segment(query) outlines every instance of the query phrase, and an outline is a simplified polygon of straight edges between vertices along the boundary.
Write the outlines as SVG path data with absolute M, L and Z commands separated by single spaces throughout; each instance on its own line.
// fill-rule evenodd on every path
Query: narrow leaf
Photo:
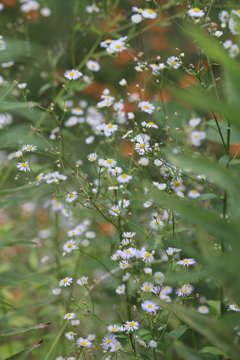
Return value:
M 22 240 L 18 240 L 14 241 L 5 242 L 1 244 L 0 243 L 0 247 L 17 246 L 25 246 L 38 245 L 38 244 L 32 241 Z
M 230 156 L 229 158 L 229 155 L 225 155 L 227 154 L 224 155 L 220 158 L 218 162 L 219 164 L 220 165 L 224 167 L 226 167 L 227 163 L 228 164 Z
M 194 198 L 194 202 L 200 201 L 203 200 L 207 200 L 215 198 L 218 198 L 218 196 L 212 193 L 205 193 L 207 194 L 203 194 L 199 196 L 195 199 Z
M 219 349 L 214 347 L 205 347 L 199 351 L 201 352 L 199 353 L 206 353 L 214 355 L 221 355 L 225 357 L 229 357 L 228 355 Z
M 188 327 L 185 325 L 180 326 L 178 329 L 177 329 L 170 332 L 166 337 L 164 343 L 165 341 L 166 345 L 170 344 L 172 340 L 178 339 L 180 337 L 188 330 Z
M 1 299 L 0 298 L 0 303 L 3 305 L 10 307 L 14 309 L 16 309 L 15 306 L 14 306 L 11 304 Z
M 7 358 L 4 360 L 20 360 L 22 359 L 33 350 L 38 347 L 43 343 L 43 340 L 42 340 L 37 343 L 29 347 L 22 351 Z
M 44 324 L 30 325 L 23 327 L 19 328 L 15 328 L 3 330 L 0 332 L 0 336 L 6 337 L 20 334 L 24 333 L 28 331 L 33 330 L 40 329 L 45 327 L 51 325 L 51 323 L 42 323 Z

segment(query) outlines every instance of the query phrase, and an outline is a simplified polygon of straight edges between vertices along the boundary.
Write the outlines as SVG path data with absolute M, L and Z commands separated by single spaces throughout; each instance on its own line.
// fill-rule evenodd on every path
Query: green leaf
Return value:
M 141 357 L 142 358 L 146 360 L 151 360 L 146 354 L 142 353 L 140 353 Z
M 7 96 L 12 90 L 15 86 L 16 86 L 17 82 L 13 82 L 13 83 L 5 87 L 0 92 L 0 103 L 4 101 Z
M 229 357 L 228 355 L 219 349 L 214 347 L 205 347 L 198 352 L 202 353 L 206 353 L 214 355 L 221 355 L 225 357 Z
M 162 239 L 163 236 L 160 235 L 156 238 L 154 248 L 156 248 L 157 247 L 159 243 Z
M 38 244 L 32 241 L 23 240 L 19 239 L 21 240 L 12 241 L 1 243 L 0 242 L 0 247 L 15 246 L 25 246 L 38 245 Z
M 10 111 L 15 109 L 30 108 L 35 106 L 35 103 L 31 102 L 7 102 L 5 103 L 0 103 L 0 111 L 4 112 L 6 111 Z
M 31 325 L 20 328 L 15 328 L 3 330 L 0 332 L 0 336 L 5 337 L 7 337 L 24 333 L 31 330 L 41 329 L 47 326 L 51 325 L 51 323 L 42 323 L 44 324 Z
M 218 198 L 218 196 L 212 193 L 205 193 L 207 194 L 203 194 L 197 197 L 197 198 L 193 200 L 195 202 L 203 200 L 207 200 L 211 199 Z
M 170 344 L 172 340 L 178 339 L 180 337 L 188 330 L 188 327 L 185 325 L 180 326 L 179 328 L 172 331 L 167 335 L 164 341 L 164 342 L 166 346 Z
M 199 360 L 203 359 L 203 356 L 200 354 L 194 349 L 193 349 L 188 346 L 177 340 L 173 344 L 174 348 L 176 352 L 181 358 L 182 359 L 195 360 Z
M 9 357 L 4 360 L 20 360 L 22 359 L 33 350 L 38 347 L 43 343 L 43 340 L 42 340 L 37 343 L 16 354 Z
M 10 307 L 14 309 L 16 309 L 15 306 L 14 306 L 11 304 L 1 299 L 0 298 L 0 303 L 6 306 Z
M 30 185 L 25 185 L 17 187 L 17 188 L 2 190 L 0 191 L 0 195 L 7 195 L 12 193 L 17 192 L 31 188 L 37 186 L 34 184 L 28 184 Z
M 224 155 L 220 158 L 218 162 L 219 164 L 220 165 L 224 167 L 226 167 L 228 163 L 230 158 L 229 155 L 225 155 L 227 154 Z

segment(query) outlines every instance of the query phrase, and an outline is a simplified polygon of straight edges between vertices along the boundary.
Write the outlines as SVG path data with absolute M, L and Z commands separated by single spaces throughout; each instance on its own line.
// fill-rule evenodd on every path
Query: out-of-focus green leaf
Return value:
M 42 340 L 37 343 L 16 354 L 9 357 L 4 360 L 21 360 L 33 350 L 38 347 L 43 343 L 43 340 Z
M 1 299 L 0 298 L 0 303 L 5 306 L 12 307 L 10 308 L 16 309 L 16 307 L 9 303 Z
M 205 193 L 207 194 L 203 194 L 199 196 L 195 199 L 193 201 L 195 202 L 203 200 L 208 200 L 216 198 L 218 198 L 218 196 L 212 193 Z
M 230 358 L 229 357 L 226 353 L 225 353 L 217 348 L 213 347 L 205 347 L 201 349 L 200 352 L 201 353 L 205 353 L 214 355 L 218 355 L 218 356 L 220 355 L 226 357 Z
M 16 335 L 24 333 L 31 330 L 41 329 L 50 325 L 52 324 L 50 323 L 44 323 L 42 324 L 41 324 L 25 326 L 21 328 L 16 328 L 8 329 L 0 331 L 0 336 L 5 337 L 13 336 Z
M 164 344 L 167 346 L 168 345 L 173 341 L 176 339 L 177 339 L 183 335 L 189 328 L 187 326 L 183 325 L 179 327 L 179 328 L 172 331 L 168 334 L 164 340 Z
M 17 246 L 27 246 L 38 245 L 38 244 L 32 241 L 22 240 L 20 238 L 20 240 L 5 242 L 1 243 L 0 241 L 0 247 Z
M 17 82 L 13 82 L 13 83 L 5 87 L 1 90 L 0 91 L 0 103 L 2 103 L 5 99 L 10 92 L 11 94 L 12 89 L 16 86 Z
M 1 104 L 0 102 L 0 111 L 4 112 L 6 111 L 10 111 L 15 109 L 30 108 L 34 107 L 35 105 L 35 103 L 31 102 L 10 102 L 6 103 L 2 102 Z
M 218 162 L 219 164 L 220 165 L 224 167 L 226 167 L 226 166 L 228 163 L 230 158 L 228 154 L 227 156 L 226 154 L 224 155 L 220 158 Z
M 207 359 L 205 358 L 195 350 L 186 345 L 185 345 L 181 342 L 177 340 L 173 342 L 173 346 L 178 355 L 182 358 L 190 360 L 200 360 Z
M 24 190 L 26 190 L 32 188 L 36 186 L 35 184 L 31 184 L 27 185 L 20 186 L 17 188 L 9 189 L 5 190 L 1 190 L 0 193 L 0 195 L 6 195 L 17 192 Z

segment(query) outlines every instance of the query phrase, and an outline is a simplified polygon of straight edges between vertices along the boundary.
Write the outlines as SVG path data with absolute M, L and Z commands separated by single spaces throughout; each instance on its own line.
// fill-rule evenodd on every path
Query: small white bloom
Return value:
M 190 190 L 188 193 L 188 197 L 192 198 L 196 198 L 200 196 L 201 195 L 197 190 L 193 189 L 194 190 Z
M 19 170 L 24 172 L 31 171 L 31 170 L 29 166 L 28 162 L 21 162 L 23 163 L 19 163 L 18 162 L 17 167 Z
M 49 17 L 51 14 L 51 9 L 46 7 L 42 8 L 41 7 L 40 12 L 43 17 Z
M 213 35 L 218 38 L 219 37 L 224 33 L 221 31 L 215 31 Z
M 21 89 L 25 89 L 27 85 L 27 83 L 20 83 L 22 84 L 18 84 L 18 88 Z
M 92 345 L 92 343 L 87 339 L 85 339 L 81 337 L 76 341 L 77 346 L 80 347 L 80 346 L 85 347 L 91 347 Z
M 185 258 L 185 259 L 177 261 L 176 264 L 184 266 L 187 266 L 195 264 L 195 260 L 193 259 L 189 259 Z
M 240 306 L 236 304 L 231 304 L 229 307 L 229 309 L 236 312 L 240 312 Z
M 67 277 L 65 278 L 61 280 L 60 279 L 59 286 L 60 286 L 63 287 L 61 286 L 67 287 L 65 286 L 70 286 L 73 280 L 72 279 L 72 278 Z
M 177 69 L 181 66 L 179 58 L 175 57 L 176 56 L 172 56 L 167 59 L 167 63 L 171 69 L 172 66 L 172 68 Z
M 209 312 L 209 308 L 207 306 L 203 305 L 202 305 L 198 307 L 197 311 L 202 314 L 208 314 Z
M 66 70 L 64 73 L 64 77 L 68 79 L 69 80 L 75 80 L 79 78 L 83 75 L 80 71 L 72 69 L 73 70 Z
M 139 101 L 138 107 L 140 107 L 140 109 L 144 112 L 151 114 L 154 112 L 155 108 L 155 106 L 148 101 L 141 101 L 140 103 Z
M 84 277 L 82 277 L 77 280 L 77 284 L 81 285 L 79 286 L 84 286 L 88 284 L 88 277 L 82 276 Z
M 59 295 L 61 293 L 61 289 L 60 288 L 56 288 L 52 290 L 53 295 Z
M 22 147 L 22 151 L 31 152 L 33 152 L 37 150 L 37 146 L 31 145 L 25 145 Z
M 149 313 L 157 311 L 159 308 L 159 306 L 154 302 L 149 300 L 145 300 L 141 305 L 142 309 L 147 312 Z
M 70 322 L 72 326 L 76 327 L 79 326 L 80 322 L 80 320 L 71 320 L 71 322 Z
M 95 153 L 92 153 L 88 155 L 87 158 L 90 162 L 94 162 L 97 158 L 99 156 Z
M 122 285 L 118 286 L 116 290 L 116 293 L 119 294 L 124 294 L 126 289 L 126 287 L 123 283 Z
M 151 340 L 149 343 L 149 347 L 152 348 L 157 348 L 158 345 L 156 341 L 155 340 Z
M 65 199 L 66 201 L 66 202 L 70 203 L 76 200 L 78 195 L 77 196 L 77 192 L 75 191 L 71 191 L 73 192 L 68 193 Z
M 135 14 L 131 16 L 131 21 L 135 24 L 136 24 L 140 23 L 143 19 L 144 18 L 140 15 L 142 14 Z
M 141 13 L 144 18 L 155 19 L 157 17 L 157 13 L 151 9 L 144 9 Z
M 70 240 L 68 241 L 64 244 L 63 249 L 65 252 L 70 253 L 77 248 L 76 243 L 74 240 Z
M 127 85 L 127 81 L 123 78 L 119 83 L 122 87 L 123 86 Z
M 200 124 L 201 120 L 201 118 L 193 118 L 189 120 L 189 124 L 191 127 L 195 127 Z
M 193 8 L 189 10 L 188 13 L 190 16 L 195 17 L 197 18 L 205 16 L 204 15 L 204 11 L 199 9 L 200 8 Z
M 239 46 L 237 44 L 233 44 L 230 49 L 229 52 L 229 56 L 233 58 L 237 56 L 240 52 Z
M 124 326 L 126 330 L 127 331 L 131 331 L 138 330 L 139 326 L 139 323 L 134 321 L 126 321 L 124 325 Z
M 96 62 L 92 60 L 89 60 L 86 64 L 87 68 L 92 71 L 95 71 L 96 72 L 100 70 L 100 65 Z
M 66 319 L 70 320 L 74 319 L 75 315 L 74 313 L 69 313 L 65 314 L 63 318 Z
M 117 177 L 117 181 L 120 183 L 128 183 L 132 178 L 132 176 L 130 175 L 124 174 L 122 174 Z

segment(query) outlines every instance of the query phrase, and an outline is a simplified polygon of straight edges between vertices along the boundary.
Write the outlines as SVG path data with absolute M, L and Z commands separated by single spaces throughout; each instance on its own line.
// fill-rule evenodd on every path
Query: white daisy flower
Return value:
M 165 275 L 161 272 L 155 272 L 153 276 L 155 281 L 157 284 L 161 284 L 163 283 L 165 279 Z
M 151 9 L 144 9 L 141 13 L 141 14 L 144 18 L 155 19 L 157 17 L 157 13 Z
M 224 23 L 228 22 L 229 18 L 229 15 L 227 11 L 225 10 L 224 10 L 220 12 L 219 15 L 219 20 L 223 23 Z
M 177 69 L 181 66 L 179 58 L 175 57 L 176 56 L 172 56 L 167 59 L 167 63 L 171 69 L 172 66 L 172 68 Z
M 108 327 L 107 325 L 107 330 L 110 332 L 116 332 L 120 331 L 121 327 L 117 325 L 109 325 Z
M 107 136 L 111 136 L 111 134 L 112 134 L 118 130 L 118 125 L 109 123 L 110 124 L 107 124 L 105 125 L 103 130 L 105 135 Z
M 88 283 L 88 277 L 82 276 L 84 277 L 82 277 L 77 280 L 77 284 L 81 286 L 86 286 Z
M 72 108 L 71 111 L 72 114 L 75 115 L 80 116 L 78 115 L 83 115 L 84 113 L 84 111 L 79 107 L 74 107 L 76 108 Z
M 229 307 L 229 309 L 236 312 L 240 312 L 240 306 L 236 304 L 231 304 Z
M 83 75 L 80 71 L 72 69 L 73 70 L 66 70 L 64 73 L 64 77 L 68 79 L 69 80 L 75 80 L 79 78 Z
M 116 352 L 121 350 L 122 348 L 122 346 L 120 342 L 116 341 L 115 343 L 111 344 L 110 348 L 110 352 Z
M 77 192 L 75 191 L 71 191 L 73 192 L 68 193 L 65 199 L 66 201 L 66 202 L 70 203 L 76 200 L 78 195 L 77 196 Z
M 138 107 L 140 107 L 140 109 L 144 112 L 151 114 L 154 112 L 155 108 L 155 106 L 148 101 L 141 101 L 140 103 L 139 101 Z
M 151 340 L 149 343 L 149 347 L 152 348 L 157 348 L 158 345 L 156 341 L 155 340 Z
M 139 323 L 134 321 L 126 321 L 124 325 L 124 326 L 127 332 L 128 331 L 133 331 L 138 330 L 139 326 Z
M 70 332 L 65 333 L 66 338 L 69 340 L 75 339 L 74 338 L 77 334 L 72 331 L 68 331 Z
M 155 75 L 159 75 L 161 71 L 165 68 L 165 64 L 164 63 L 160 63 L 158 64 L 151 64 L 148 66 L 152 69 L 152 73 Z
M 142 251 L 142 256 L 141 256 L 143 261 L 147 263 L 153 262 L 154 261 L 154 257 L 153 256 L 155 253 L 155 251 L 152 251 L 151 253 L 147 251 L 144 248 Z
M 190 122 L 188 122 L 191 127 L 195 127 L 200 124 L 201 120 L 201 118 L 193 118 L 188 121 Z
M 142 311 L 143 310 L 149 313 L 157 311 L 159 308 L 159 306 L 154 302 L 149 300 L 145 300 L 142 304 L 141 302 Z
M 193 131 L 190 135 L 192 145 L 199 147 L 200 146 L 203 139 L 205 139 L 206 135 L 206 133 L 202 131 Z
M 192 16 L 193 17 L 200 18 L 198 17 L 203 17 L 204 15 L 204 11 L 199 9 L 200 8 L 193 8 L 188 11 L 188 15 Z
M 193 259 L 189 259 L 185 258 L 185 259 L 177 261 L 176 264 L 184 266 L 187 266 L 195 264 L 195 260 Z
M 80 320 L 71 320 L 71 322 L 70 322 L 72 326 L 76 327 L 79 326 L 80 322 Z
M 123 86 L 127 85 L 127 81 L 123 78 L 119 83 L 122 87 Z
M 92 71 L 95 71 L 96 72 L 100 70 L 100 65 L 96 62 L 92 60 L 89 60 L 86 64 L 87 68 Z
M 27 144 L 29 145 L 23 145 L 22 150 L 22 151 L 31 152 L 37 151 L 37 146 L 31 145 Z
M 197 190 L 193 189 L 192 191 L 191 189 L 188 193 L 188 197 L 193 198 L 193 199 L 199 197 L 201 195 Z
M 20 161 L 17 165 L 17 167 L 19 170 L 24 172 L 31 171 L 30 167 L 29 166 L 28 162 L 24 162 L 20 163 Z
M 207 306 L 203 305 L 202 305 L 198 307 L 197 310 L 199 313 L 204 314 L 208 314 L 209 312 L 209 308 Z
M 111 208 L 111 210 L 109 210 L 109 215 L 112 215 L 117 217 L 120 212 L 119 206 L 117 205 L 113 205 Z
M 124 174 L 122 174 L 117 177 L 117 181 L 120 183 L 128 183 L 132 178 L 132 176 L 130 175 Z
M 154 285 L 150 282 L 144 282 L 141 287 L 140 289 L 145 292 L 152 292 Z
M 63 250 L 68 253 L 70 253 L 77 248 L 76 243 L 75 241 L 71 239 L 72 240 L 67 241 L 63 246 Z
M 56 288 L 52 290 L 52 294 L 57 296 L 57 295 L 61 294 L 61 289 L 60 288 Z
M 124 294 L 126 289 L 126 288 L 125 284 L 121 284 L 123 285 L 118 286 L 116 290 L 116 293 L 119 294 Z
M 61 280 L 60 279 L 59 286 L 63 287 L 61 286 L 67 287 L 65 286 L 70 286 L 73 280 L 72 278 L 68 277 L 65 278 Z
M 115 167 L 117 163 L 117 161 L 113 159 L 109 158 L 108 158 L 102 162 L 102 166 L 109 168 L 110 167 Z
M 76 343 L 78 347 L 82 346 L 83 347 L 91 347 L 92 345 L 92 343 L 87 339 L 85 339 L 81 337 L 78 339 L 77 339 Z
M 66 319 L 70 320 L 74 319 L 75 315 L 74 313 L 69 313 L 65 314 L 63 318 Z
M 102 341 L 101 346 L 102 346 L 104 350 L 108 350 L 111 346 L 111 345 L 117 341 L 116 338 L 116 336 L 112 334 L 108 334 L 110 335 L 106 335 Z
M 141 126 L 146 126 L 148 128 L 154 128 L 158 129 L 158 124 L 157 126 L 154 122 L 150 122 L 146 123 L 145 121 L 141 123 L 143 125 Z
M 184 297 L 188 296 L 192 293 L 193 289 L 193 287 L 189 284 L 185 284 L 179 288 L 176 289 L 175 292 L 177 295 L 177 296 L 181 297 L 184 296 Z
M 228 21 L 228 25 L 230 32 L 234 35 L 239 35 L 240 33 L 240 22 L 238 18 L 237 20 L 239 21 L 234 20 L 236 19 L 230 18 L 229 23 Z
M 233 58 L 237 56 L 240 52 L 239 46 L 237 44 L 233 44 L 229 50 L 229 56 Z
M 79 118 L 76 116 L 71 116 L 69 119 L 64 122 L 64 123 L 66 127 L 70 127 L 75 125 L 79 123 Z
M 17 85 L 19 89 L 25 89 L 27 87 L 27 83 L 22 83 Z
M 88 155 L 87 158 L 90 162 L 94 162 L 97 158 L 99 156 L 95 153 L 92 153 Z
M 152 200 L 147 200 L 147 201 L 143 203 L 144 208 L 147 208 L 153 205 L 153 200 L 151 199 Z

